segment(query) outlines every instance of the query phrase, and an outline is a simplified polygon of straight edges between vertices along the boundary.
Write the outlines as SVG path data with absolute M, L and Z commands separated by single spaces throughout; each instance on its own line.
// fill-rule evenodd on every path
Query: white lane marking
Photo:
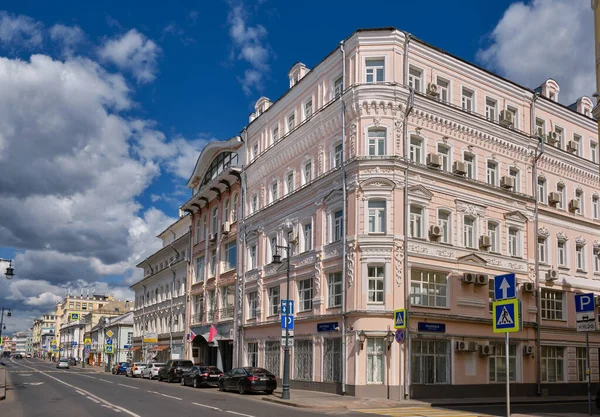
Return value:
M 41 385 L 45 382 L 27 382 L 25 383 L 24 384 L 24 385 L 28 385 L 37 386 Z
M 92 379 L 98 379 L 95 377 L 91 376 L 82 374 L 81 376 L 86 377 Z
M 248 414 L 238 413 L 240 412 L 229 411 L 225 411 L 228 413 L 241 416 L 248 417 L 255 417 L 253 416 Z
M 204 407 L 218 411 L 224 411 L 220 409 L 220 408 L 203 404 L 198 403 L 194 402 L 192 404 L 199 406 Z
M 165 397 L 174 399 L 182 401 L 181 400 L 183 399 L 178 397 L 168 395 L 166 394 L 161 393 L 159 394 Z
M 119 383 L 118 385 L 134 389 L 140 389 L 137 387 L 133 386 Z
M 24 374 L 19 375 L 25 377 L 32 376 L 32 374 L 28 374 L 22 373 Z
M 98 378 L 99 380 L 107 383 L 113 384 L 113 381 L 106 380 L 104 379 Z
M 101 402 L 91 397 L 87 396 L 86 398 L 87 398 L 92 401 L 99 404 Z
M 76 389 L 75 392 L 79 394 L 83 396 L 87 395 L 85 393 L 81 391 Z
M 76 390 L 86 393 L 89 397 L 94 398 L 99 401 L 103 405 L 101 406 L 109 408 L 117 412 L 124 412 L 128 414 L 133 417 L 142 417 L 137 414 L 127 409 L 113 404 L 104 399 L 89 392 L 85 390 L 81 389 L 61 380 L 42 371 L 39 371 L 39 373 L 58 382 Z M 21 365 L 30 369 L 35 370 L 35 369 L 26 365 Z

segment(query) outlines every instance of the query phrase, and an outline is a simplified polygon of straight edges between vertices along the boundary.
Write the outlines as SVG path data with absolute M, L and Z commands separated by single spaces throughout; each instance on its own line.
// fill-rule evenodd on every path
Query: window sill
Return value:
M 341 307 L 341 305 L 337 306 L 329 306 L 325 309 L 327 310 L 331 310 L 340 309 Z
M 253 322 L 257 321 L 257 317 L 249 317 L 248 316 L 247 321 L 251 321 Z
M 509 256 L 513 259 L 518 259 L 522 260 L 524 258 L 520 255 L 511 255 Z
M 560 265 L 557 267 L 560 271 L 561 270 L 569 271 L 570 269 L 570 267 L 562 265 Z
M 410 305 L 411 307 L 426 308 L 442 310 L 451 310 L 451 307 L 447 306 L 442 307 L 440 306 L 425 306 L 411 303 Z
M 586 273 L 588 272 L 582 269 L 576 269 L 576 273 L 584 274 L 588 274 Z
M 370 232 L 369 230 L 368 235 L 375 235 L 377 236 L 386 235 L 386 232 L 382 231 L 374 232 Z
M 543 318 L 541 319 L 545 321 L 558 322 L 562 322 L 567 323 L 567 319 L 553 319 Z
M 274 320 L 279 317 L 279 313 L 275 314 L 271 314 L 267 316 L 267 320 Z

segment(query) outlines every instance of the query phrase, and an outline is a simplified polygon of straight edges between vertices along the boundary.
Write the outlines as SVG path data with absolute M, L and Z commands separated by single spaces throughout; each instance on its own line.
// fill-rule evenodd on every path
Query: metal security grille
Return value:
M 311 340 L 300 340 L 294 342 L 294 378 L 298 380 L 312 380 L 313 356 L 313 345 Z
M 424 340 L 414 340 L 411 345 L 412 351 L 411 371 L 413 384 L 446 384 L 450 382 L 450 344 L 446 341 Z
M 324 377 L 323 375 L 324 382 L 341 382 L 341 376 L 341 338 L 333 338 L 331 339 L 325 339 L 324 348 L 323 366 L 324 372 Z
M 278 377 L 280 377 L 280 364 L 281 346 L 279 342 L 265 342 L 265 368 Z

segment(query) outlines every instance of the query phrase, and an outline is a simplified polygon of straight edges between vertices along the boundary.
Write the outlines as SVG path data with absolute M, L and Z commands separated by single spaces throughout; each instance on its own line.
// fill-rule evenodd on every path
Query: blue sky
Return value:
M 200 151 L 207 140 L 224 140 L 241 132 L 257 99 L 263 94 L 274 101 L 288 89 L 287 71 L 298 60 L 312 67 L 358 28 L 394 26 L 436 46 L 534 88 L 550 75 L 558 79 L 566 99 L 593 92 L 593 43 L 589 0 L 474 1 L 380 1 L 376 3 L 305 1 L 301 2 L 253 1 L 155 1 L 59 2 L 6 0 L 0 10 L 0 236 L 0 257 L 16 259 L 17 278 L 0 293 L 0 302 L 20 311 L 10 325 L 15 329 L 50 306 L 69 288 L 97 288 L 97 292 L 113 292 L 122 298 L 131 296 L 128 286 L 140 277 L 134 265 L 159 247 L 154 236 L 176 218 L 178 206 L 190 196 L 185 184 Z

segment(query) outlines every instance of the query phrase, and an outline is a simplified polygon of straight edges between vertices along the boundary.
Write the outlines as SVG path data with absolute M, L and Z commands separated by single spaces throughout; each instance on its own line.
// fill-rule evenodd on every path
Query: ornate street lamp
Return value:
M 366 341 L 366 333 L 363 331 L 365 330 L 361 330 L 360 334 L 359 332 L 360 350 L 363 350 L 365 341 Z

